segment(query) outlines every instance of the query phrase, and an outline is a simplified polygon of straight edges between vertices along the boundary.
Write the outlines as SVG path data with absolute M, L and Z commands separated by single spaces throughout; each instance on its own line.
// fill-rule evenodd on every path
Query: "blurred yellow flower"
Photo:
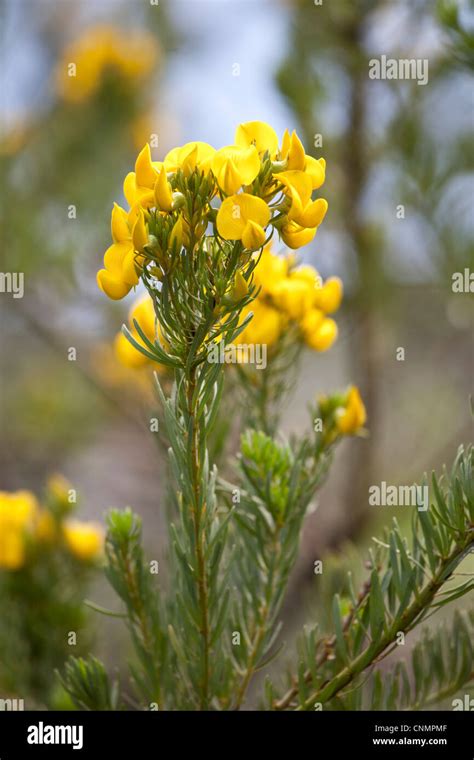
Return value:
M 66 544 L 71 553 L 79 559 L 83 561 L 90 561 L 95 559 L 99 556 L 103 549 L 104 535 L 101 525 L 93 522 L 83 522 L 76 520 L 70 520 L 63 524 L 63 533 Z
M 0 567 L 11 570 L 19 569 L 24 565 L 26 553 L 26 540 L 27 532 L 31 527 L 38 508 L 37 500 L 31 492 L 24 490 L 11 493 L 0 491 Z
M 80 103 L 99 93 L 107 78 L 111 74 L 128 84 L 135 84 L 152 72 L 159 55 L 159 50 L 155 39 L 149 34 L 143 31 L 130 32 L 106 25 L 99 25 L 88 29 L 78 38 L 65 48 L 55 71 L 56 86 L 59 96 L 71 103 Z
M 241 315 L 241 323 L 251 311 L 254 315 L 248 324 L 235 340 L 235 345 L 246 345 L 264 344 L 269 347 L 274 345 L 278 341 L 285 323 L 284 315 L 276 309 L 257 298 L 257 299 L 243 309 Z
M 365 406 L 361 398 L 360 393 L 357 387 L 351 386 L 348 391 L 346 399 L 345 407 L 340 409 L 336 421 L 339 431 L 344 435 L 348 435 L 355 434 L 363 428 L 367 418 Z

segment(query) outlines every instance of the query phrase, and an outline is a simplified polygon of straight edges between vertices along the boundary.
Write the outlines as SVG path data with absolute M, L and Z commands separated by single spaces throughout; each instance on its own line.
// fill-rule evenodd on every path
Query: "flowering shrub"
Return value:
M 96 279 L 102 292 L 117 301 L 141 282 L 147 293 L 132 307 L 129 324 L 116 341 L 117 351 L 128 364 L 153 363 L 167 378 L 166 384 L 155 374 L 160 410 L 160 435 L 168 448 L 170 465 L 169 500 L 170 582 L 158 583 L 158 564 L 143 557 L 140 518 L 130 510 L 111 510 L 107 519 L 106 574 L 124 609 L 137 658 L 130 671 L 139 705 L 149 709 L 238 709 L 247 704 L 248 688 L 256 675 L 281 653 L 279 613 L 298 550 L 303 521 L 328 470 L 335 448 L 345 435 L 363 435 L 367 412 L 356 387 L 320 398 L 312 410 L 309 430 L 286 441 L 278 431 L 278 413 L 303 344 L 322 352 L 336 339 L 337 327 L 331 315 L 339 306 L 343 289 L 337 277 L 322 282 L 314 269 L 273 253 L 268 246 L 279 238 L 288 248 L 299 248 L 313 239 L 328 207 L 325 199 L 312 197 L 325 181 L 325 161 L 307 155 L 297 135 L 285 132 L 281 144 L 273 129 L 260 121 L 238 126 L 233 144 L 217 150 L 202 141 L 172 149 L 162 162 L 152 160 L 149 145 L 142 149 L 123 186 L 129 209 L 114 205 L 111 222 L 112 240 Z M 286 684 L 266 682 L 265 706 L 273 710 L 293 710 L 347 707 L 365 699 L 369 680 L 373 705 L 391 705 L 394 691 L 403 683 L 403 704 L 433 702 L 462 685 L 472 671 L 472 649 L 467 662 L 453 656 L 450 680 L 438 675 L 447 671 L 444 652 L 437 661 L 439 695 L 432 669 L 416 660 L 411 674 L 400 664 L 389 677 L 390 695 L 382 688 L 378 661 L 431 611 L 468 591 L 470 582 L 454 588 L 447 581 L 473 543 L 474 504 L 472 498 L 473 450 L 461 450 L 451 473 L 433 481 L 433 509 L 416 513 L 411 543 L 403 539 L 396 525 L 372 551 L 366 564 L 369 578 L 358 593 L 350 582 L 333 600 L 330 630 L 308 629 L 302 640 L 297 663 Z M 111 683 L 100 660 L 71 658 L 63 672 L 63 684 L 78 708 L 119 710 L 125 706 L 117 684 Z M 226 353 L 232 346 L 237 347 L 233 387 L 239 389 L 245 425 L 233 472 L 218 472 L 213 438 L 224 409 L 236 411 L 235 400 L 224 391 Z M 268 349 L 268 365 L 252 368 L 244 349 L 258 343 Z M 468 637 L 473 621 L 459 616 L 452 637 Z
M 63 477 L 54 476 L 49 480 L 44 500 L 40 503 L 31 491 L 0 492 L 0 598 L 2 609 L 2 620 L 0 624 L 0 647 L 3 653 L 0 664 L 0 693 L 32 696 L 38 703 L 51 703 L 52 670 L 62 665 L 73 645 L 77 650 L 85 651 L 90 642 L 84 630 L 85 618 L 82 603 L 86 583 L 103 550 L 103 531 L 99 525 L 71 518 L 75 508 L 75 492 Z
M 99 25 L 87 29 L 81 36 L 70 43 L 64 50 L 56 68 L 55 80 L 58 94 L 67 101 L 73 103 L 80 103 L 95 96 L 109 79 L 115 77 L 129 88 L 150 74 L 158 58 L 158 53 L 154 38 L 141 31 L 134 34 L 130 34 L 108 25 Z M 71 66 L 75 67 L 71 72 Z

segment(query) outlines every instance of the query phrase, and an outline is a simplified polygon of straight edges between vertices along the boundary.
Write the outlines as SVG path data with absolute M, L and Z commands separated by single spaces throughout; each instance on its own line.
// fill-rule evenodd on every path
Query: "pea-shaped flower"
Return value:
M 266 236 L 265 228 L 268 224 L 270 219 L 270 208 L 261 198 L 245 193 L 230 196 L 224 200 L 217 215 L 217 229 L 222 238 L 229 240 L 241 240 L 245 248 L 252 250 L 259 248 L 264 243 Z

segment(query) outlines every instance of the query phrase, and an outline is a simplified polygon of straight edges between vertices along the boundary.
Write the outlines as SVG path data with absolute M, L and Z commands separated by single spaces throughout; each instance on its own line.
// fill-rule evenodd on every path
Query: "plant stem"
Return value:
M 195 404 L 194 398 L 196 387 L 196 368 L 192 367 L 190 374 L 187 391 L 188 414 L 192 420 L 192 456 L 191 481 L 194 498 L 194 502 L 191 506 L 191 510 L 194 527 L 195 549 L 196 554 L 198 595 L 201 621 L 202 651 L 202 674 L 200 704 L 200 710 L 208 709 L 209 697 L 209 660 L 210 640 L 207 580 L 205 562 L 205 540 L 203 535 L 201 518 L 206 509 L 205 503 L 199 508 L 201 484 L 201 469 L 199 459 L 199 429 L 196 423 Z
M 138 621 L 138 627 L 141 633 L 145 649 L 154 661 L 154 657 L 151 632 L 150 632 L 141 595 L 137 586 L 135 577 L 130 566 L 129 556 L 122 551 L 122 555 L 125 569 L 125 578 L 132 605 L 132 609 Z M 159 709 L 163 708 L 160 683 L 160 679 L 156 678 L 156 692 L 155 699 Z
M 395 640 L 398 632 L 409 632 L 422 612 L 428 609 L 437 593 L 446 581 L 445 572 L 449 565 L 464 553 L 466 549 L 474 540 L 471 533 L 460 543 L 456 543 L 453 549 L 447 557 L 443 559 L 437 572 L 430 581 L 400 616 L 396 618 L 381 639 L 375 644 L 371 643 L 353 662 L 344 668 L 332 679 L 324 684 L 300 705 L 295 709 L 299 711 L 311 709 L 316 703 L 325 703 L 331 699 L 357 676 L 377 661 L 379 657 Z
M 272 601 L 274 593 L 275 581 L 275 572 L 281 553 L 281 545 L 279 539 L 280 529 L 277 529 L 274 542 L 272 548 L 272 558 L 269 569 L 267 578 L 264 603 L 260 611 L 259 621 L 254 632 L 253 643 L 247 660 L 245 673 L 236 695 L 235 709 L 238 710 L 242 704 L 248 687 L 254 673 L 258 665 L 258 657 L 261 647 L 266 635 L 270 633 L 267 627 L 268 620 L 272 609 Z

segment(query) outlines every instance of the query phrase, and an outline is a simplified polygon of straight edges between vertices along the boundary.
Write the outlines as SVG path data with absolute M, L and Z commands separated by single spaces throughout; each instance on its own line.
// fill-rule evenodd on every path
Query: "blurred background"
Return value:
M 323 190 L 330 210 L 315 240 L 299 253 L 325 277 L 336 274 L 344 280 L 345 300 L 337 316 L 339 341 L 327 354 L 308 354 L 284 412 L 283 431 L 296 433 L 309 424 L 307 404 L 319 394 L 358 383 L 368 411 L 368 438 L 345 442 L 320 497 L 317 511 L 309 516 L 284 615 L 294 622 L 307 616 L 308 592 L 314 585 L 313 562 L 330 551 L 344 555 L 349 540 L 363 548 L 379 525 L 390 520 L 394 510 L 368 507 L 368 486 L 381 483 L 412 484 L 427 470 L 450 463 L 459 444 L 473 437 L 468 402 L 474 370 L 473 292 L 453 292 L 453 273 L 474 272 L 472 203 L 474 192 L 473 98 L 474 8 L 470 2 L 377 0 L 179 0 L 3 0 L 2 7 L 2 90 L 0 156 L 2 168 L 2 272 L 24 272 L 24 298 L 0 293 L 2 429 L 0 448 L 0 490 L 40 489 L 51 471 L 63 473 L 78 491 L 84 516 L 100 520 L 107 508 L 131 506 L 144 517 L 146 546 L 151 557 L 162 558 L 166 541 L 163 498 L 166 461 L 148 428 L 154 401 L 148 370 L 127 370 L 117 362 L 112 340 L 126 317 L 133 295 L 113 304 L 99 291 L 94 278 L 110 239 L 109 219 L 113 201 L 122 202 L 122 181 L 145 142 L 150 141 L 154 160 L 188 140 L 203 140 L 217 147 L 232 143 L 236 124 L 250 120 L 268 121 L 280 134 L 295 127 L 309 153 L 327 160 L 327 180 Z M 372 80 L 368 75 L 370 59 L 379 57 L 428 59 L 430 80 Z M 98 644 L 108 662 L 116 662 L 121 641 L 117 625 L 104 622 Z M 81 87 L 71 87 L 70 63 L 82 68 Z M 107 599 L 107 591 L 99 586 L 95 597 Z

